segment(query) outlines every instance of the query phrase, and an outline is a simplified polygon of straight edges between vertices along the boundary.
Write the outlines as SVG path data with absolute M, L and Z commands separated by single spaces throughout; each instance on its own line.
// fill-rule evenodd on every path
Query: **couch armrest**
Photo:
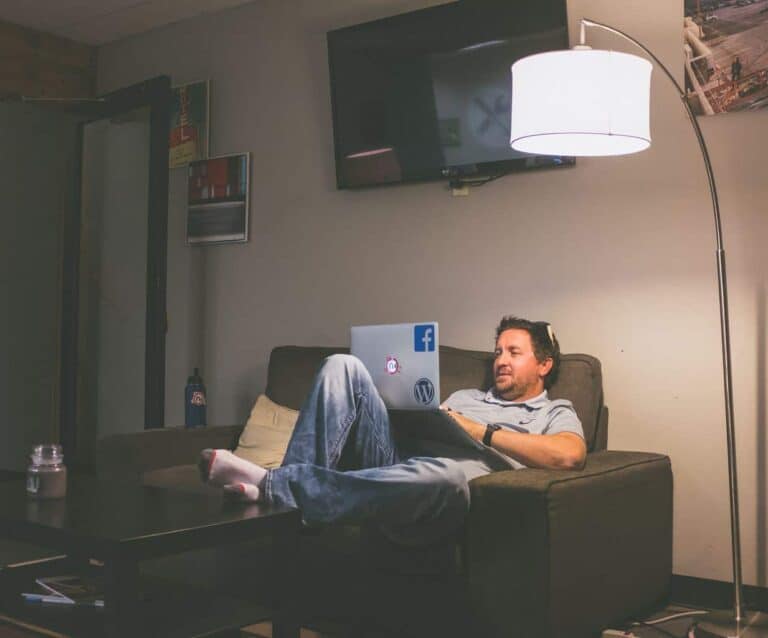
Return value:
M 598 635 L 602 629 L 651 607 L 667 594 L 672 570 L 672 477 L 669 457 L 641 452 L 600 451 L 589 455 L 582 471 L 557 471 L 530 469 L 493 473 L 471 481 L 471 508 L 467 530 L 467 573 L 472 601 L 484 628 L 483 635 L 541 637 Z
M 189 429 L 181 427 L 171 427 L 146 430 L 134 433 L 111 435 L 98 440 L 97 444 L 96 465 L 97 474 L 103 478 L 135 481 L 140 483 L 142 474 L 150 470 L 197 463 L 200 450 L 207 448 L 223 448 L 234 449 L 243 426 L 213 426 Z

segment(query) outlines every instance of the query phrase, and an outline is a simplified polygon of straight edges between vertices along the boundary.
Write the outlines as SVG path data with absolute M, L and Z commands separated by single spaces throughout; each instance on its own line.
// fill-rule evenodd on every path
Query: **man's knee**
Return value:
M 319 376 L 326 379 L 344 383 L 351 380 L 355 388 L 374 384 L 365 366 L 357 357 L 347 354 L 335 354 L 326 358 L 323 365 L 320 370 Z
M 365 368 L 361 361 L 355 356 L 348 354 L 335 354 L 327 357 L 324 362 L 321 370 L 327 374 L 331 374 L 351 372 L 356 372 Z

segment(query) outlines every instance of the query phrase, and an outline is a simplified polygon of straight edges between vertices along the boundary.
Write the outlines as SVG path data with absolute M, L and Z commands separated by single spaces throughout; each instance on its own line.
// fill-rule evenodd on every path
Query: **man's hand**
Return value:
M 440 409 L 444 411 L 458 424 L 474 439 L 481 442 L 485 433 L 486 427 L 485 425 L 468 418 L 461 414 L 441 405 Z
M 529 434 L 502 429 L 495 432 L 492 439 L 493 448 L 531 468 L 578 470 L 584 466 L 587 451 L 585 442 L 579 435 L 569 432 L 547 435 Z M 440 407 L 475 440 L 482 441 L 487 427 L 441 405 Z

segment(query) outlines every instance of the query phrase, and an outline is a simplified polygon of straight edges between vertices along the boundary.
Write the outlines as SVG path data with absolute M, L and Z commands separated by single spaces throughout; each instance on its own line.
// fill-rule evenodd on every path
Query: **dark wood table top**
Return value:
M 201 494 L 123 483 L 109 483 L 89 477 L 69 477 L 66 498 L 40 501 L 27 495 L 23 481 L 0 482 L 0 537 L 46 546 L 71 554 L 85 554 L 89 557 L 106 560 L 116 556 L 145 558 L 186 551 L 222 543 L 248 540 L 257 535 L 298 529 L 300 518 L 299 510 L 239 502 L 220 494 Z
M 65 499 L 38 500 L 27 495 L 23 479 L 0 483 L 0 537 L 55 549 L 68 557 L 55 560 L 8 566 L 0 571 L 0 614 L 20 622 L 78 638 L 103 638 L 106 634 L 125 636 L 161 636 L 165 638 L 204 638 L 224 629 L 233 633 L 240 627 L 271 617 L 286 628 L 287 635 L 299 637 L 293 618 L 280 607 L 274 610 L 209 589 L 176 582 L 165 583 L 140 572 L 138 566 L 142 560 L 198 549 L 251 540 L 262 534 L 272 535 L 276 559 L 282 560 L 289 574 L 301 521 L 299 510 L 239 502 L 220 493 L 200 494 L 127 483 L 110 483 L 86 476 L 69 476 Z M 75 606 L 31 604 L 23 600 L 19 592 L 33 590 L 37 576 L 86 572 L 96 570 L 105 578 L 105 608 Z M 103 566 L 86 559 L 103 561 Z

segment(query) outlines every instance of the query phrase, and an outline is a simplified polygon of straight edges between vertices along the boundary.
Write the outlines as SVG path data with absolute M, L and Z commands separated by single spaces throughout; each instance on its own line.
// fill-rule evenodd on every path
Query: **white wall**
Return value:
M 471 348 L 491 348 L 494 324 L 505 312 L 553 322 L 565 351 L 593 353 L 604 362 L 606 400 L 611 409 L 610 448 L 659 451 L 671 455 L 675 477 L 675 573 L 724 580 L 731 579 L 726 463 L 713 229 L 704 172 L 692 132 L 674 90 L 660 73 L 653 74 L 652 149 L 636 156 L 580 160 L 574 169 L 511 175 L 461 198 L 451 198 L 443 184 L 434 183 L 349 192 L 335 191 L 325 31 L 435 3 L 416 0 L 264 0 L 220 14 L 188 21 L 102 48 L 99 57 L 99 88 L 105 92 L 165 72 L 177 83 L 206 78 L 213 80 L 212 154 L 253 152 L 251 242 L 242 246 L 188 249 L 183 246 L 184 171 L 172 171 L 170 184 L 168 422 L 181 422 L 181 392 L 189 366 L 204 361 L 211 423 L 240 422 L 263 387 L 269 350 L 276 344 L 347 344 L 349 324 L 426 319 L 439 320 L 443 343 Z M 701 121 L 718 177 L 729 263 L 744 571 L 746 583 L 766 585 L 765 285 L 764 152 L 768 135 L 768 112 L 719 116 Z M 644 41 L 683 80 L 680 35 L 683 2 L 668 0 L 568 0 L 573 42 L 581 15 L 608 22 Z M 589 36 L 593 45 L 631 50 L 613 36 L 597 32 Z

